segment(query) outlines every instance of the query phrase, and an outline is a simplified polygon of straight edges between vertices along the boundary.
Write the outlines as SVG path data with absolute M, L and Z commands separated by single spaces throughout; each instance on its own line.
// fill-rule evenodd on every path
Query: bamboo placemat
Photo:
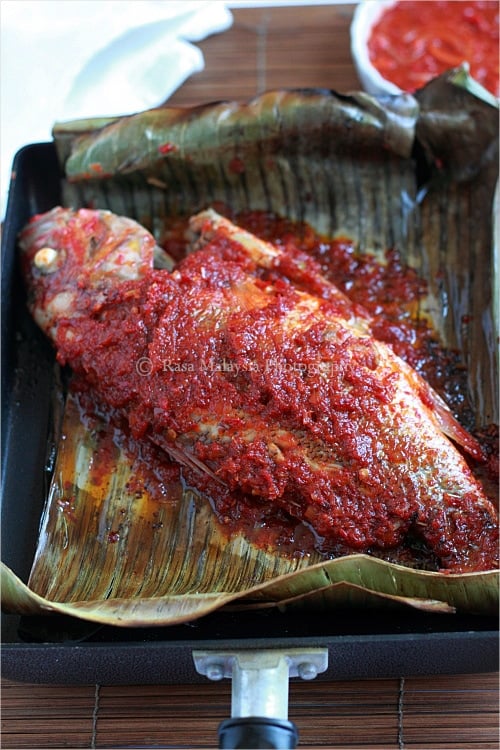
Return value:
M 497 750 L 499 746 L 498 719 L 498 674 L 467 675 L 331 682 L 318 681 L 307 683 L 290 681 L 289 718 L 295 722 L 300 734 L 299 747 L 305 750 L 316 748 L 387 750 Z M 215 748 L 218 742 L 217 733 L 219 723 L 230 716 L 230 681 L 191 685 L 101 686 L 92 685 L 80 687 L 28 685 L 2 681 L 2 748 L 101 748 L 122 747 Z
M 341 92 L 359 90 L 360 82 L 351 60 L 349 29 L 355 5 L 338 5 L 322 6 L 309 5 L 289 7 L 242 8 L 233 10 L 234 24 L 228 31 L 211 37 L 199 43 L 205 57 L 205 70 L 191 77 L 168 101 L 173 106 L 190 106 L 209 101 L 228 100 L 245 101 L 264 91 L 284 87 L 308 87 L 331 88 Z
M 498 673 L 340 682 L 316 681 L 312 683 L 291 682 L 289 715 L 299 728 L 301 749 L 319 748 L 389 750 L 496 750 L 499 746 L 498 719 Z M 184 748 L 217 747 L 217 725 L 230 716 L 230 683 L 145 686 L 47 686 L 2 681 L 2 748 L 105 748 L 130 746 Z M 305 7 L 236 9 L 232 29 L 198 43 L 205 56 L 205 70 L 189 79 L 169 100 L 169 105 L 188 106 L 216 100 L 246 100 L 265 90 L 286 87 L 320 87 L 345 92 L 361 87 L 350 57 L 349 26 L 354 5 L 310 6 Z

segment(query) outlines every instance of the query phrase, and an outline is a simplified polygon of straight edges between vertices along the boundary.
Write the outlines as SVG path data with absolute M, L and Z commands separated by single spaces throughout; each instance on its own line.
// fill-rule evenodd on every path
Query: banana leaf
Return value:
M 471 408 L 471 428 L 498 422 L 498 371 L 493 206 L 498 170 L 498 105 L 475 87 L 463 69 L 438 78 L 415 95 L 377 99 L 360 92 L 344 95 L 329 91 L 271 91 L 247 103 L 216 103 L 190 109 L 160 108 L 129 116 L 56 124 L 54 137 L 62 168 L 64 205 L 106 208 L 136 218 L 160 238 L 172 217 L 188 215 L 214 204 L 224 204 L 232 210 L 265 210 L 306 222 L 328 236 L 349 235 L 359 251 L 380 254 L 392 246 L 427 282 L 429 288 L 418 314 L 430 317 L 444 344 L 461 353 Z M 294 556 L 272 548 L 257 548 L 240 533 L 227 538 L 205 498 L 177 487 L 163 501 L 129 488 L 138 464 L 112 440 L 105 420 L 89 431 L 70 393 L 66 401 L 56 462 L 40 530 L 39 544 L 27 584 L 2 566 L 2 602 L 6 610 L 27 613 L 53 611 L 96 622 L 126 626 L 175 624 L 200 617 L 221 607 L 303 607 L 331 610 L 341 606 L 415 608 L 433 612 L 495 613 L 498 606 L 498 571 L 452 575 L 416 570 L 360 554 L 326 561 L 318 555 Z
M 191 491 L 177 492 L 162 502 L 148 496 L 146 491 L 138 492 L 129 482 L 138 465 L 110 439 L 114 429 L 104 420 L 94 424 L 92 430 L 83 422 L 76 402 L 70 393 L 67 399 L 53 479 L 41 527 L 38 548 L 27 587 L 4 565 L 2 569 L 2 595 L 5 608 L 27 614 L 50 610 L 104 623 L 132 626 L 175 624 L 207 614 L 224 605 L 243 603 L 247 606 L 290 606 L 301 602 L 316 608 L 335 605 L 366 606 L 396 604 L 432 611 L 450 612 L 456 609 L 488 613 L 495 604 L 496 572 L 445 576 L 398 566 L 360 554 L 325 562 L 318 556 L 292 557 L 272 548 L 265 550 L 251 545 L 240 533 L 228 538 L 218 525 L 206 499 Z

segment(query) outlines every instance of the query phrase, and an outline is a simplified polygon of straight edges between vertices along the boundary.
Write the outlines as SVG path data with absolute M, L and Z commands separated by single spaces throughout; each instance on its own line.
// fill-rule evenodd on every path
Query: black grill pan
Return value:
M 418 675 L 479 673 L 498 670 L 498 622 L 496 617 L 428 614 L 412 610 L 402 613 L 370 612 L 370 616 L 356 610 L 339 610 L 319 618 L 303 613 L 287 613 L 276 609 L 256 611 L 220 611 L 189 624 L 162 628 L 123 629 L 89 623 L 60 616 L 21 617 L 3 614 L 3 675 L 8 678 L 27 682 L 78 684 L 138 684 L 193 683 L 206 680 L 195 671 L 192 650 L 233 650 L 327 647 L 329 668 L 317 679 L 342 680 Z M 15 157 L 6 216 L 2 234 L 2 489 L 1 493 L 2 559 L 26 582 L 36 547 L 39 522 L 47 490 L 47 445 L 51 421 L 49 394 L 54 373 L 54 358 L 50 345 L 32 322 L 26 308 L 16 260 L 16 235 L 32 214 L 48 210 L 60 202 L 60 173 L 53 143 L 27 145 Z

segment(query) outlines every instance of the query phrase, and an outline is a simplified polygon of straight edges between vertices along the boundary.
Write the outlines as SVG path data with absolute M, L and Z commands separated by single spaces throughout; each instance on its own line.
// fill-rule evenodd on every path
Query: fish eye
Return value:
M 42 273 L 47 274 L 56 271 L 59 265 L 58 261 L 60 258 L 58 251 L 51 247 L 43 247 L 37 251 L 33 259 L 35 267 Z

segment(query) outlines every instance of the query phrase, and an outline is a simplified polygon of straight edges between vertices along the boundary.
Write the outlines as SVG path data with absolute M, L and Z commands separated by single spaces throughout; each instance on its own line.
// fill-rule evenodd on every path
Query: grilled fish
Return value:
M 151 235 L 133 221 L 102 211 L 58 209 L 33 217 L 19 237 L 29 307 L 36 321 L 55 344 L 59 362 L 70 366 L 101 399 L 126 418 L 136 440 L 151 440 L 188 469 L 202 488 L 207 477 L 229 492 L 239 492 L 276 506 L 313 529 L 320 547 L 335 555 L 361 551 L 384 557 L 405 543 L 426 547 L 439 569 L 457 573 L 494 568 L 497 564 L 498 526 L 495 510 L 461 453 L 481 460 L 481 449 L 428 384 L 387 346 L 371 335 L 369 316 L 322 276 L 313 261 L 263 241 L 208 209 L 190 220 L 191 252 L 173 268 L 166 257 L 158 270 L 153 259 L 161 255 Z

